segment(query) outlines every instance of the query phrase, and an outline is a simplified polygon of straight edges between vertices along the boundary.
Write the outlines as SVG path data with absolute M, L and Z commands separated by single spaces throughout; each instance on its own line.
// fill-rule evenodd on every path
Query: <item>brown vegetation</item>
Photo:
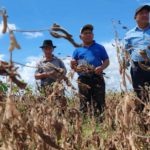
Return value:
M 15 95 L 9 95 L 5 97 L 3 96 L 0 102 L 0 146 L 0 150 L 51 150 L 55 149 L 68 150 L 146 150 L 150 149 L 150 103 L 145 104 L 145 107 L 143 111 L 139 113 L 135 111 L 136 109 L 136 103 L 137 99 L 132 92 L 124 95 L 117 93 L 108 93 L 106 101 L 106 107 L 104 113 L 100 116 L 96 117 L 92 115 L 91 117 L 91 112 L 83 115 L 79 110 L 79 97 L 77 93 L 76 93 L 69 98 L 64 95 L 64 86 L 60 83 L 56 83 L 53 87 L 53 89 L 49 96 L 45 97 L 40 95 L 38 96 L 31 93 L 27 93 L 21 96 Z

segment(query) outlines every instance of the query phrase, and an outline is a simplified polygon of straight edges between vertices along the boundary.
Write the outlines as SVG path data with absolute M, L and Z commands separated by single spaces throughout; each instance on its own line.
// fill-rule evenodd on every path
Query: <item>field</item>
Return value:
M 145 106 L 144 110 L 141 112 L 136 111 L 136 105 L 141 102 L 132 92 L 124 94 L 116 92 L 108 92 L 106 98 L 106 107 L 103 114 L 95 116 L 93 112 L 93 109 L 84 114 L 79 111 L 79 103 L 80 95 L 76 92 L 72 90 L 71 96 L 67 97 L 64 96 L 64 86 L 61 84 L 55 84 L 53 87 L 53 91 L 46 96 L 43 94 L 33 94 L 31 90 L 29 89 L 24 92 L 24 94 L 18 91 L 13 92 L 16 94 L 5 94 L 1 95 L 0 106 L 0 150 L 53 150 L 57 149 L 62 150 L 150 150 L 150 105 L 148 102 Z

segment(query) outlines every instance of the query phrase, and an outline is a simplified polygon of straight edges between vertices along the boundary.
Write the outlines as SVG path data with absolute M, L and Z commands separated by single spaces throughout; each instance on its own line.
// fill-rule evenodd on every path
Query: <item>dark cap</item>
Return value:
M 42 48 L 47 47 L 51 47 L 56 48 L 56 46 L 54 46 L 51 40 L 44 40 L 43 43 L 43 45 L 39 47 Z
M 80 33 L 83 33 L 83 31 L 88 29 L 89 30 L 93 31 L 94 28 L 93 27 L 91 24 L 87 24 L 85 25 L 81 28 Z
M 138 7 L 135 11 L 134 19 L 138 13 L 142 10 L 145 9 L 149 11 L 150 11 L 150 6 L 148 5 L 145 5 Z

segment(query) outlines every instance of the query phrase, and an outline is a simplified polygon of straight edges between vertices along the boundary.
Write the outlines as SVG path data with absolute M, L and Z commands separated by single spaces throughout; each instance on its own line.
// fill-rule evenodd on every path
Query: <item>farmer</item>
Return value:
M 37 69 L 35 73 L 35 79 L 37 80 L 41 80 L 41 87 L 46 87 L 44 86 L 51 85 L 56 81 L 61 80 L 66 73 L 66 69 L 64 64 L 60 59 L 53 55 L 54 48 L 56 48 L 56 46 L 54 46 L 51 40 L 44 40 L 43 43 L 43 45 L 39 47 L 43 50 L 44 56 L 38 63 L 37 65 Z
M 93 40 L 94 36 L 93 31 L 93 26 L 89 24 L 88 24 L 84 26 L 83 26 L 80 32 L 80 38 L 83 42 L 83 46 L 74 50 L 72 58 L 73 57 L 71 61 L 71 68 L 75 70 L 78 74 L 79 75 L 78 80 L 79 94 L 83 95 L 83 99 L 80 100 L 80 107 L 81 111 L 86 112 L 88 107 L 87 108 L 87 103 L 89 103 L 91 108 L 93 103 L 101 114 L 105 105 L 105 84 L 103 75 L 103 71 L 107 68 L 109 64 L 109 60 L 108 55 L 104 47 Z
M 132 83 L 134 90 L 139 98 L 144 101 L 146 101 L 148 97 L 146 99 L 146 95 L 142 92 L 145 92 L 142 90 L 146 84 L 149 85 L 150 85 L 150 69 L 148 69 L 150 66 L 150 26 L 149 19 L 150 6 L 148 5 L 145 5 L 141 6 L 135 10 L 134 18 L 137 24 L 137 26 L 131 30 L 127 32 L 125 38 L 124 37 L 125 45 L 125 51 L 129 56 L 131 60 L 132 64 L 131 69 L 131 73 Z M 143 109 L 143 105 L 141 105 L 141 109 Z

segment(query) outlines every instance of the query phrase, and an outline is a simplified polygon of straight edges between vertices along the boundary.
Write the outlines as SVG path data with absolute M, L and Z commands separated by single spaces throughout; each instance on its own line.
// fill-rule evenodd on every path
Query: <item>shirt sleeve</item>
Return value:
M 43 71 L 42 67 L 39 66 L 41 66 L 39 61 L 36 65 L 36 67 L 35 74 L 40 73 L 44 72 Z
M 128 44 L 129 46 L 128 42 L 129 43 L 127 39 L 125 38 L 124 38 L 123 42 L 123 46 L 126 50 L 129 48 Z
M 60 63 L 60 68 L 64 69 L 64 75 L 66 75 L 67 71 L 65 65 L 61 59 L 60 61 L 59 65 Z
M 75 49 L 72 56 L 73 59 L 78 60 L 78 51 L 79 50 Z
M 126 34 L 123 41 L 123 46 L 125 50 L 126 51 L 130 53 L 131 55 L 132 49 L 133 51 L 132 46 L 130 36 L 127 35 L 129 34 Z
M 104 60 L 109 59 L 109 57 L 107 53 L 105 48 L 102 46 L 101 47 L 101 55 L 102 53 L 101 57 L 102 61 L 106 61 Z

